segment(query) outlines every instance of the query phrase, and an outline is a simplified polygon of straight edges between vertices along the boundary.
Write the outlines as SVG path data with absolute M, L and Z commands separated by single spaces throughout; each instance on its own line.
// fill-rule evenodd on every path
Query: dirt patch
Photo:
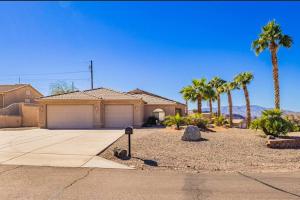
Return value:
M 127 137 L 126 135 L 99 156 L 134 167 L 140 170 L 175 170 L 191 172 L 201 172 L 206 171 L 210 172 L 221 171 L 231 172 L 240 171 L 300 171 L 300 149 L 287 149 L 283 150 L 267 148 L 265 144 L 266 138 L 260 137 L 257 132 L 251 130 L 239 129 L 219 129 L 214 132 L 202 132 L 203 140 L 198 142 L 188 142 L 180 140 L 184 130 L 179 131 L 168 129 L 136 129 L 134 135 L 132 135 L 132 159 L 128 160 L 121 160 L 113 156 L 113 149 L 116 147 L 127 149 Z

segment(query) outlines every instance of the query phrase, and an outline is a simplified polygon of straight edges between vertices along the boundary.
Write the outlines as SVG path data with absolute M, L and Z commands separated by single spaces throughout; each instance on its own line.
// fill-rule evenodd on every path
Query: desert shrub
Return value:
M 222 115 L 215 117 L 214 120 L 214 124 L 217 126 L 222 126 L 228 124 L 228 122 L 226 118 Z
M 176 129 L 180 129 L 180 126 L 185 124 L 186 121 L 184 117 L 180 116 L 180 115 L 178 112 L 176 115 L 170 116 L 166 116 L 166 117 L 163 123 L 164 125 L 169 126 L 176 125 Z
M 262 116 L 261 117 L 254 120 L 252 122 L 250 126 L 251 129 L 259 129 L 263 131 L 266 135 L 271 135 L 276 136 L 285 135 L 293 129 L 293 124 L 288 120 L 284 118 L 283 119 L 282 112 L 278 109 L 275 109 L 271 110 L 266 110 L 262 112 Z
M 295 132 L 299 132 L 300 130 L 300 120 L 299 116 L 291 114 L 289 115 L 288 116 L 287 114 L 286 119 L 290 121 L 291 124 L 292 122 L 292 130 L 290 131 Z
M 208 120 L 204 118 L 203 117 L 201 114 L 197 113 L 196 114 L 192 114 L 186 117 L 185 121 L 186 125 L 192 125 L 196 126 L 202 130 L 206 130 L 207 128 Z

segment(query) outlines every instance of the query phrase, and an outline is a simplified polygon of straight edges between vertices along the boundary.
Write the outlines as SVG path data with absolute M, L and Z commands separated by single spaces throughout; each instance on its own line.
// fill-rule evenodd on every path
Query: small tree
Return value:
M 72 92 L 77 90 L 77 88 L 73 85 L 75 84 L 69 85 L 65 82 L 63 81 L 59 81 L 55 83 L 52 83 L 50 86 L 50 91 L 51 95 L 56 95 Z
M 167 127 L 168 126 L 176 125 L 176 129 L 179 130 L 181 125 L 183 125 L 185 122 L 185 118 L 179 115 L 181 114 L 177 113 L 176 115 L 170 116 L 166 116 L 164 123 Z

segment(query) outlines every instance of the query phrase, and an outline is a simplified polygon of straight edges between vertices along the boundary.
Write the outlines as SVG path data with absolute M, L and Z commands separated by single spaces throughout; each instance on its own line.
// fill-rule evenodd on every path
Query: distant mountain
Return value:
M 261 106 L 255 105 L 251 105 L 251 115 L 253 118 L 260 117 L 263 110 L 269 109 L 271 108 L 266 108 Z M 238 116 L 234 118 L 239 118 L 238 115 L 240 115 L 244 117 L 246 117 L 246 107 L 245 105 L 243 106 L 233 106 L 233 113 Z M 221 112 L 225 115 L 227 115 L 229 114 L 228 110 L 228 106 L 222 106 L 221 108 Z M 286 114 L 289 114 L 300 115 L 300 112 L 296 112 L 287 110 L 284 110 L 285 115 Z M 209 108 L 203 108 L 203 112 L 209 112 Z M 217 108 L 213 108 L 213 112 L 217 112 Z

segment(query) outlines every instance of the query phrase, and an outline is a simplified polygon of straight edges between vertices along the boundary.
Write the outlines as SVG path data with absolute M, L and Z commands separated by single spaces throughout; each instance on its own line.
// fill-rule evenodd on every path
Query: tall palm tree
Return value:
M 192 100 L 193 99 L 194 91 L 193 87 L 189 85 L 190 86 L 187 86 L 183 88 L 182 89 L 180 92 L 182 94 L 183 98 L 186 102 L 186 114 L 188 114 L 188 101 Z
M 221 114 L 221 102 L 220 95 L 222 92 L 221 93 L 222 89 L 222 86 L 226 81 L 218 77 L 214 77 L 209 83 L 213 88 L 215 88 L 216 93 L 217 97 L 218 107 L 217 115 L 220 116 Z
M 227 93 L 228 100 L 229 114 L 229 123 L 230 127 L 232 127 L 233 113 L 232 108 L 233 110 L 232 98 L 231 91 L 237 88 L 237 84 L 234 82 L 227 82 L 223 84 L 221 89 L 223 93 L 224 92 Z
M 280 109 L 280 98 L 279 79 L 278 64 L 277 53 L 280 47 L 284 47 L 289 48 L 292 46 L 293 41 L 291 37 L 287 35 L 283 34 L 280 25 L 275 22 L 275 20 L 268 22 L 268 24 L 262 27 L 262 31 L 259 35 L 258 39 L 252 42 L 252 48 L 255 52 L 257 56 L 258 55 L 266 49 L 270 49 L 273 68 L 274 94 L 275 92 L 275 108 Z
M 249 72 L 243 72 L 234 77 L 234 82 L 240 87 L 238 88 L 242 88 L 244 92 L 246 104 L 247 122 L 247 127 L 249 127 L 251 122 L 251 116 L 250 99 L 249 94 L 247 86 L 253 79 L 253 74 Z
M 200 78 L 202 79 L 196 79 L 192 80 L 192 86 L 194 91 L 193 96 L 192 101 L 197 101 L 197 103 L 198 113 L 202 113 L 202 99 L 204 95 L 206 86 L 206 79 L 204 78 Z
M 209 84 L 207 84 L 204 92 L 204 99 L 208 101 L 209 103 L 209 107 L 211 116 L 213 116 L 213 113 L 212 102 L 216 100 L 217 98 L 216 92 L 215 91 L 211 85 Z

